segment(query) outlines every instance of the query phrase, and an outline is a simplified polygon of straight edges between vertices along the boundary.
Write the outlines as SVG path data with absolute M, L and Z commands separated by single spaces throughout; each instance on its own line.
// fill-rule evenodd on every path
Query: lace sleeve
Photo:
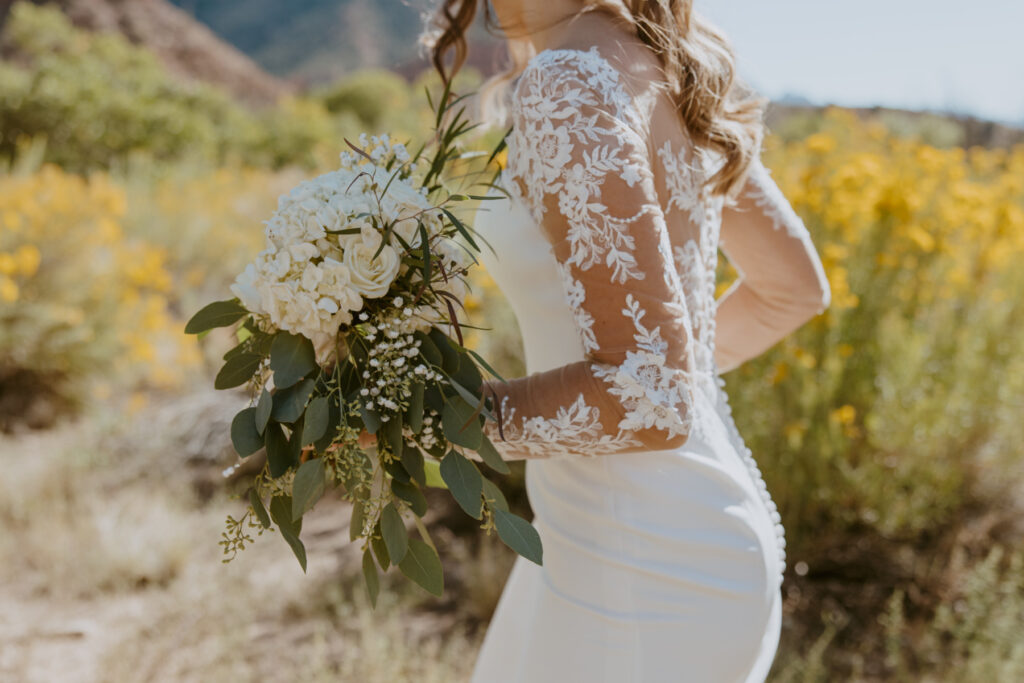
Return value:
M 587 456 L 678 447 L 688 439 L 693 401 L 688 369 L 692 367 L 689 320 L 672 256 L 665 221 L 654 187 L 648 148 L 633 117 L 629 98 L 612 87 L 613 67 L 586 71 L 588 64 L 550 60 L 545 65 L 531 64 L 520 78 L 513 115 L 514 128 L 509 146 L 509 174 L 552 246 L 585 353 L 583 360 L 507 382 L 489 381 L 502 419 L 502 433 L 494 422 L 487 422 L 486 432 L 504 458 L 517 459 L 570 455 Z
M 806 228 L 759 159 L 755 158 L 745 183 L 734 204 L 723 209 L 720 244 L 722 251 L 739 272 L 741 276 L 720 299 L 717 306 L 715 360 L 720 371 L 725 372 L 762 353 L 814 316 L 824 311 L 830 304 L 830 288 L 821 262 Z

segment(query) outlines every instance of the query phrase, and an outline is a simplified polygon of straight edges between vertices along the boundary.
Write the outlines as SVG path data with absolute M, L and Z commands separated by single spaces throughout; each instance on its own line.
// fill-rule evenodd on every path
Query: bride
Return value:
M 776 652 L 780 630 L 784 543 L 782 524 L 753 457 L 735 428 L 720 374 L 763 352 L 829 305 L 830 290 L 810 236 L 760 161 L 763 103 L 736 82 L 731 50 L 720 34 L 692 12 L 692 0 L 491 0 L 517 65 L 507 77 L 508 163 L 501 180 L 512 200 L 488 203 L 475 225 L 497 254 L 484 253 L 486 266 L 509 300 L 522 328 L 528 376 L 487 383 L 502 423 L 487 422 L 488 435 L 506 458 L 526 460 L 526 488 L 544 548 L 543 567 L 517 557 L 476 661 L 472 680 L 479 683 L 548 682 L 764 681 Z M 435 62 L 445 78 L 452 77 L 466 57 L 464 33 L 472 22 L 478 0 L 444 0 L 434 41 Z M 720 248 L 742 277 L 716 302 L 715 273 Z

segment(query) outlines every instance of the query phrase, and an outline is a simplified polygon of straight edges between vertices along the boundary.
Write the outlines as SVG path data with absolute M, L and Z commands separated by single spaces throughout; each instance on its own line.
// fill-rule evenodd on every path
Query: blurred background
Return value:
M 183 336 L 183 322 L 205 302 L 226 297 L 233 278 L 263 245 L 262 226 L 283 191 L 334 164 L 347 136 L 380 132 L 418 139 L 431 130 L 424 88 L 437 83 L 415 46 L 424 6 L 395 0 L 68 0 L 0 4 L 0 681 L 465 681 L 515 554 L 440 495 L 427 521 L 446 565 L 446 596 L 437 600 L 390 571 L 376 611 L 370 609 L 347 530 L 348 505 L 328 494 L 307 517 L 308 575 L 273 531 L 225 565 L 218 542 L 227 515 L 240 516 L 250 470 L 221 474 L 237 460 L 227 436 L 230 419 L 248 400 L 244 392 L 214 392 L 211 380 L 230 335 Z M 1024 268 L 1024 51 L 1018 35 L 1024 11 L 995 0 L 961 3 L 899 0 L 832 3 L 707 0 L 696 4 L 735 41 L 741 74 L 772 99 L 765 161 L 814 236 L 832 285 L 833 306 L 762 357 L 725 375 L 737 422 L 762 468 L 787 530 L 786 614 L 772 681 L 1024 681 Z M 478 273 L 469 307 L 485 329 L 471 342 L 511 376 L 523 372 L 516 322 L 485 272 Z M 469 92 L 500 64 L 500 43 L 479 27 L 458 89 Z M 530 516 L 519 462 L 500 482 L 517 511 Z M 721 288 L 736 275 L 722 260 Z

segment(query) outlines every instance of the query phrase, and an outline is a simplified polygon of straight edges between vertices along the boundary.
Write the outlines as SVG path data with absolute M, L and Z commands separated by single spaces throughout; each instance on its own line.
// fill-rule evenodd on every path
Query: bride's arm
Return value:
M 646 142 L 601 91 L 593 80 L 550 66 L 526 70 L 522 76 L 509 156 L 509 174 L 551 244 L 584 351 L 583 360 L 507 382 L 489 381 L 503 424 L 487 421 L 485 432 L 507 459 L 594 455 L 673 448 L 683 444 L 689 436 L 693 397 L 687 370 L 692 366 L 689 323 L 683 296 L 672 261 L 665 221 L 654 186 Z
M 820 259 L 807 230 L 758 157 L 755 157 L 746 181 L 733 206 L 723 209 L 720 246 L 728 259 L 740 273 L 740 277 L 718 301 L 716 317 L 716 337 L 715 360 L 720 371 L 725 372 L 762 353 L 830 305 L 830 288 Z

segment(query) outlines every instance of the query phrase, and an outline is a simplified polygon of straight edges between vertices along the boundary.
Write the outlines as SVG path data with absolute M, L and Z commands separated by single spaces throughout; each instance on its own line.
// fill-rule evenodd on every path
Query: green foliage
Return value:
M 949 559 L 952 580 L 941 603 L 931 614 L 910 618 L 908 595 L 919 594 L 919 586 L 906 585 L 896 588 L 881 605 L 876 624 L 858 624 L 842 612 L 825 614 L 823 632 L 807 644 L 782 642 L 770 683 L 823 683 L 834 680 L 939 681 L 962 683 L 982 683 L 1024 680 L 1024 643 L 1019 636 L 1024 630 L 1024 555 L 997 544 L 973 560 L 959 548 Z M 840 667 L 848 662 L 850 671 L 840 674 Z
M 402 78 L 393 72 L 382 69 L 368 69 L 357 72 L 321 92 L 318 96 L 328 111 L 334 114 L 350 113 L 355 116 L 362 127 L 368 130 L 378 130 L 398 112 L 405 113 L 414 108 L 410 88 Z
M 765 161 L 813 235 L 832 287 L 832 306 L 775 347 L 725 376 L 740 431 L 758 460 L 786 527 L 787 565 L 801 570 L 786 577 L 795 595 L 816 595 L 796 620 L 816 620 L 819 602 L 841 603 L 850 610 L 849 625 L 838 631 L 821 668 L 811 660 L 796 680 L 861 680 L 850 661 L 861 656 L 870 676 L 887 660 L 885 673 L 898 678 L 932 664 L 911 659 L 907 643 L 922 649 L 919 632 L 949 596 L 951 550 L 965 545 L 966 529 L 979 522 L 986 529 L 1010 525 L 1021 485 L 1024 378 L 1024 301 L 1014 293 L 1024 290 L 1019 260 L 1024 250 L 1024 189 L 1018 176 L 1024 167 L 1024 146 L 1014 150 L 940 149 L 892 134 L 881 126 L 860 124 L 850 112 L 829 111 L 815 135 L 776 147 Z M 981 655 L 969 643 L 990 638 L 947 624 L 942 629 L 947 654 L 936 644 L 928 656 L 948 662 L 955 641 L 965 661 L 1011 662 L 1018 655 L 1001 640 Z M 969 550 L 977 554 L 996 542 L 1020 541 L 1005 531 L 974 541 Z M 987 616 L 994 610 L 978 601 L 970 609 Z M 884 602 L 899 589 L 907 598 L 906 610 L 900 597 Z M 969 673 L 949 680 L 987 680 Z M 990 625 L 1001 634 L 1020 627 Z M 967 612 L 954 611 L 955 620 L 967 618 Z
M 131 155 L 143 152 L 158 160 L 198 158 L 217 163 L 235 157 L 252 164 L 276 167 L 292 163 L 313 165 L 317 147 L 330 140 L 336 131 L 328 113 L 314 101 L 286 100 L 279 106 L 259 112 L 249 111 L 212 86 L 187 82 L 169 73 L 150 52 L 132 45 L 117 34 L 94 34 L 74 28 L 59 10 L 20 2 L 13 6 L 5 31 L 5 45 L 16 57 L 0 63 L 0 155 L 12 159 L 23 140 L 43 136 L 47 141 L 45 160 L 75 171 L 109 167 Z

